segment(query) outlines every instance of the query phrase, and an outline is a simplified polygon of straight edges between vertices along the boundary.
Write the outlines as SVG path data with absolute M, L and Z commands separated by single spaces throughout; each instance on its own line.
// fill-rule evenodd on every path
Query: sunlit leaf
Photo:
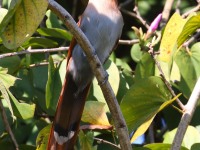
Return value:
M 36 141 L 36 145 L 37 149 L 35 150 L 46 150 L 47 149 L 48 139 L 50 133 L 51 125 L 49 125 L 47 126 L 40 131 L 37 137 Z
M 0 34 L 3 41 L 3 43 L 6 47 L 10 49 L 14 49 L 18 47 L 31 36 L 35 31 L 39 25 L 43 18 L 46 12 L 46 10 L 48 6 L 48 1 L 46 0 L 31 0 L 33 1 L 27 0 L 22 0 L 22 1 L 18 7 L 17 7 L 13 16 L 10 17 L 12 17 L 9 21 L 5 20 L 2 21 L 2 27 L 0 27 L 1 32 L 3 32 L 4 33 Z M 4 18 L 5 18 L 8 16 L 6 15 Z M 10 13 L 7 14 L 10 15 Z
M 0 25 L 5 15 L 7 14 L 8 10 L 4 8 L 0 8 Z
M 22 0 L 12 0 L 10 5 L 9 10 L 5 16 L 4 17 L 0 24 L 0 36 L 5 29 L 8 24 L 13 16 L 15 12 L 18 8 L 21 3 Z
M 151 124 L 153 120 L 157 113 L 158 113 L 164 109 L 166 107 L 175 101 L 181 94 L 178 95 L 172 99 L 165 102 L 159 107 L 155 113 L 155 115 L 148 119 L 140 126 L 139 127 L 136 131 L 131 139 L 131 143 L 135 141 L 138 137 L 145 133 Z
M 178 37 L 180 34 L 183 28 L 183 27 L 187 20 L 182 18 L 178 13 L 175 13 L 170 19 L 165 28 L 162 39 L 160 46 L 160 55 L 158 57 L 159 60 L 166 62 L 170 62 L 172 57 L 174 47 L 176 44 Z
M 192 145 L 196 143 L 200 143 L 200 134 L 196 128 L 192 126 L 188 126 L 187 130 L 185 134 L 182 142 L 182 146 L 184 146 L 188 148 L 189 149 L 190 149 Z M 177 131 L 177 128 L 169 132 L 167 132 L 164 136 L 164 141 L 162 142 L 167 143 L 172 143 L 175 135 Z
M 155 116 L 155 114 L 153 117 L 142 124 L 136 131 L 131 139 L 131 143 L 135 141 L 137 138 L 143 134 L 144 134 L 151 124 Z
M 200 14 L 199 14 L 195 16 L 193 16 L 189 19 L 188 20 L 185 24 L 181 33 L 178 38 L 178 42 L 176 43 L 178 43 L 178 47 L 182 45 L 189 37 L 191 35 L 195 32 L 196 32 L 197 29 L 200 28 Z
M 81 119 L 83 122 L 87 122 L 91 124 L 97 125 L 101 125 L 110 126 L 106 113 L 105 108 L 104 110 L 105 104 L 105 103 L 100 102 L 96 101 L 87 101 L 84 108 L 83 114 Z
M 145 78 L 141 79 L 136 81 L 136 82 L 129 90 L 124 97 L 120 106 L 121 108 L 127 124 L 129 131 L 136 130 L 136 128 L 140 126 L 140 125 L 154 116 L 160 108 L 164 102 L 166 102 L 171 99 L 171 95 L 162 80 L 162 79 L 158 77 L 152 76 L 153 77 Z
M 29 119 L 33 117 L 35 112 L 35 106 L 36 108 L 35 104 L 31 104 L 23 103 L 18 102 L 16 98 L 14 97 L 10 91 L 7 91 L 11 99 L 13 111 L 15 116 L 17 117 L 26 120 L 24 119 Z

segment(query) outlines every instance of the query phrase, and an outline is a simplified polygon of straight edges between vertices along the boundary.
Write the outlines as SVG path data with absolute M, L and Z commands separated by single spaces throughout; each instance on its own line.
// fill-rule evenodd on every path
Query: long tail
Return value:
M 47 150 L 73 150 L 76 140 L 79 128 L 79 126 L 83 110 L 90 86 L 90 84 L 82 91 L 78 91 L 78 88 L 69 72 L 67 71 L 64 84 L 62 88 L 62 90 L 59 99 L 56 112 L 54 121 L 51 130 L 48 143 Z

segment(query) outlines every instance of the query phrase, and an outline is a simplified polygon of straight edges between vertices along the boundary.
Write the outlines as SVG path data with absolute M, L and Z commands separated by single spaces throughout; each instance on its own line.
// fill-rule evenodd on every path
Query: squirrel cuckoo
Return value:
M 81 118 L 87 95 L 89 91 L 90 86 L 94 76 L 88 62 L 86 57 L 81 47 L 77 44 L 75 40 L 72 40 L 68 54 L 65 80 L 59 99 L 56 112 L 54 121 L 50 133 L 49 140 L 47 148 L 49 150 L 73 150 L 76 140 L 79 128 Z M 88 4 L 79 21 L 79 25 L 81 29 L 84 33 L 94 48 L 97 55 L 102 64 L 105 62 L 116 45 L 121 35 L 122 30 L 123 26 L 123 19 L 121 14 L 118 8 L 117 0 L 89 0 Z

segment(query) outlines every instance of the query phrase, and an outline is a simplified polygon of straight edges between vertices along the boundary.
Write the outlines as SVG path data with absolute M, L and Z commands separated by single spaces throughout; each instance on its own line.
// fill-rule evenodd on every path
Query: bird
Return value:
M 55 115 L 52 126 L 50 132 L 47 148 L 47 150 L 73 150 L 78 135 L 80 122 L 84 107 L 90 87 L 92 81 L 94 77 L 94 75 L 91 69 L 86 56 L 84 52 L 81 47 L 76 40 L 77 39 L 72 39 L 69 50 L 67 58 L 67 62 L 65 80 L 59 97 Z M 121 35 L 124 23 L 122 15 L 118 8 L 118 0 L 89 0 L 85 10 L 79 19 L 78 25 L 89 41 L 93 47 L 101 63 L 104 64 L 112 52 L 116 47 L 118 43 L 119 39 Z

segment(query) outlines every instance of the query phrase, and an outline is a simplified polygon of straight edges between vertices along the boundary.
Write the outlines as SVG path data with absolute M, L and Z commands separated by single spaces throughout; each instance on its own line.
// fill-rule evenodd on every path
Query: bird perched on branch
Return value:
M 79 128 L 79 126 L 83 110 L 88 92 L 89 92 L 90 86 L 94 76 L 91 69 L 86 57 L 81 47 L 77 43 L 75 39 L 71 42 L 70 48 L 67 59 L 66 75 L 64 83 L 59 99 L 56 112 L 54 121 L 51 130 L 48 143 L 47 150 L 73 150 L 76 140 Z M 122 32 L 123 24 L 123 19 L 121 14 L 118 8 L 117 0 L 89 0 L 88 4 L 85 10 L 81 16 L 78 24 L 83 32 L 86 36 L 90 42 L 94 49 L 101 63 L 103 63 L 106 61 L 110 54 L 117 44 Z

